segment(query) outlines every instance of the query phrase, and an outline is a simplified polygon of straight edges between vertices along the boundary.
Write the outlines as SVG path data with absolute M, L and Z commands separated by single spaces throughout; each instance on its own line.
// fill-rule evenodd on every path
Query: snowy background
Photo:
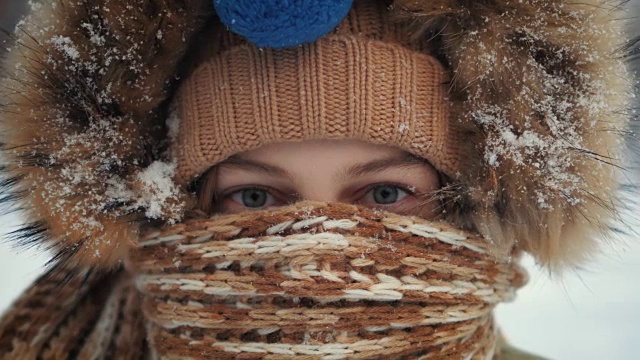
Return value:
M 640 280 L 640 233 L 640 222 L 636 213 L 640 213 L 640 208 L 631 209 L 625 220 L 632 232 L 622 240 L 604 247 L 603 254 L 585 269 L 577 272 L 566 273 L 560 278 L 552 278 L 536 267 L 529 258 L 524 261 L 530 272 L 530 284 L 520 291 L 516 302 L 499 306 L 497 315 L 503 331 L 509 341 L 518 347 L 552 359 L 561 360 L 588 360 L 595 359 L 618 360 L 640 360 Z M 31 250 L 17 252 L 5 242 L 0 242 L 0 312 L 7 308 L 11 303 L 42 271 L 47 258 L 44 254 Z M 23 0 L 0 0 L 0 26 L 11 29 L 12 13 L 20 11 Z M 14 215 L 0 216 L 0 233 L 6 234 L 20 226 L 20 219 Z M 630 7 L 640 11 L 640 0 L 632 0 Z M 636 183 L 640 182 L 638 172 L 633 170 L 630 175 Z M 634 29 L 635 34 L 640 34 L 640 21 L 636 20 L 639 29 Z

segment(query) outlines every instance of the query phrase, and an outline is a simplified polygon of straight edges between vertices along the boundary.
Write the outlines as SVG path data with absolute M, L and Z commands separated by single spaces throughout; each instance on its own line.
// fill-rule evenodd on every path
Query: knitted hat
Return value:
M 329 34 L 313 42 L 290 48 L 262 48 L 240 39 L 216 23 L 205 37 L 210 41 L 197 50 L 196 57 L 203 59 L 183 82 L 174 102 L 180 122 L 178 136 L 173 142 L 174 154 L 177 160 L 177 178 L 180 183 L 191 179 L 213 165 L 234 154 L 272 143 L 320 139 L 354 139 L 397 147 L 427 159 L 439 170 L 452 174 L 457 166 L 455 147 L 456 140 L 450 130 L 450 121 L 446 96 L 448 79 L 444 67 L 430 54 L 427 38 L 414 41 L 406 37 L 406 30 L 393 21 L 385 2 L 357 0 L 339 26 Z

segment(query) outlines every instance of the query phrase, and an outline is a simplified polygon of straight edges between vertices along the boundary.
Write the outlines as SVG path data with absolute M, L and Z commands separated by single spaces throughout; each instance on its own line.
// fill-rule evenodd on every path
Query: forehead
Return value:
M 239 154 L 235 157 L 242 159 L 258 161 L 285 166 L 299 165 L 308 166 L 316 166 L 321 164 L 336 165 L 390 158 L 404 158 L 411 155 L 398 148 L 373 144 L 357 140 L 311 140 L 300 142 L 287 142 L 267 145 L 256 149 Z

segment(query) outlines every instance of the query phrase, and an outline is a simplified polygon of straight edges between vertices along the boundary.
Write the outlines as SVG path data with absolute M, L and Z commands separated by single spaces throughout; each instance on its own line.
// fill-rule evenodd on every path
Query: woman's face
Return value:
M 290 204 L 300 200 L 352 203 L 402 214 L 409 214 L 431 217 L 435 216 L 439 202 L 432 197 L 434 191 L 439 188 L 439 179 L 437 171 L 425 161 L 399 149 L 353 140 L 318 140 L 312 141 L 273 144 L 239 154 L 221 163 L 210 172 L 204 183 L 205 190 L 201 192 L 200 204 L 216 213 L 234 213 Z

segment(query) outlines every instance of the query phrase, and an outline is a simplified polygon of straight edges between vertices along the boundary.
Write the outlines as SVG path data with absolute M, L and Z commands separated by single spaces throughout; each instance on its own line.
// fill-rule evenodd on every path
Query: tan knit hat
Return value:
M 181 86 L 174 102 L 180 120 L 178 137 L 174 144 L 173 154 L 178 161 L 177 178 L 180 183 L 191 180 L 213 165 L 235 154 L 272 143 L 318 139 L 354 139 L 397 147 L 427 159 L 437 168 L 446 173 L 452 173 L 456 162 L 448 121 L 449 114 L 446 97 L 448 79 L 444 67 L 429 52 L 429 42 L 408 40 L 405 32 L 394 23 L 383 1 L 362 0 L 355 2 L 346 18 L 333 32 L 313 43 L 285 49 L 259 48 L 216 26 L 212 26 L 214 39 L 209 38 L 214 47 L 205 45 L 198 56 L 201 60 Z

